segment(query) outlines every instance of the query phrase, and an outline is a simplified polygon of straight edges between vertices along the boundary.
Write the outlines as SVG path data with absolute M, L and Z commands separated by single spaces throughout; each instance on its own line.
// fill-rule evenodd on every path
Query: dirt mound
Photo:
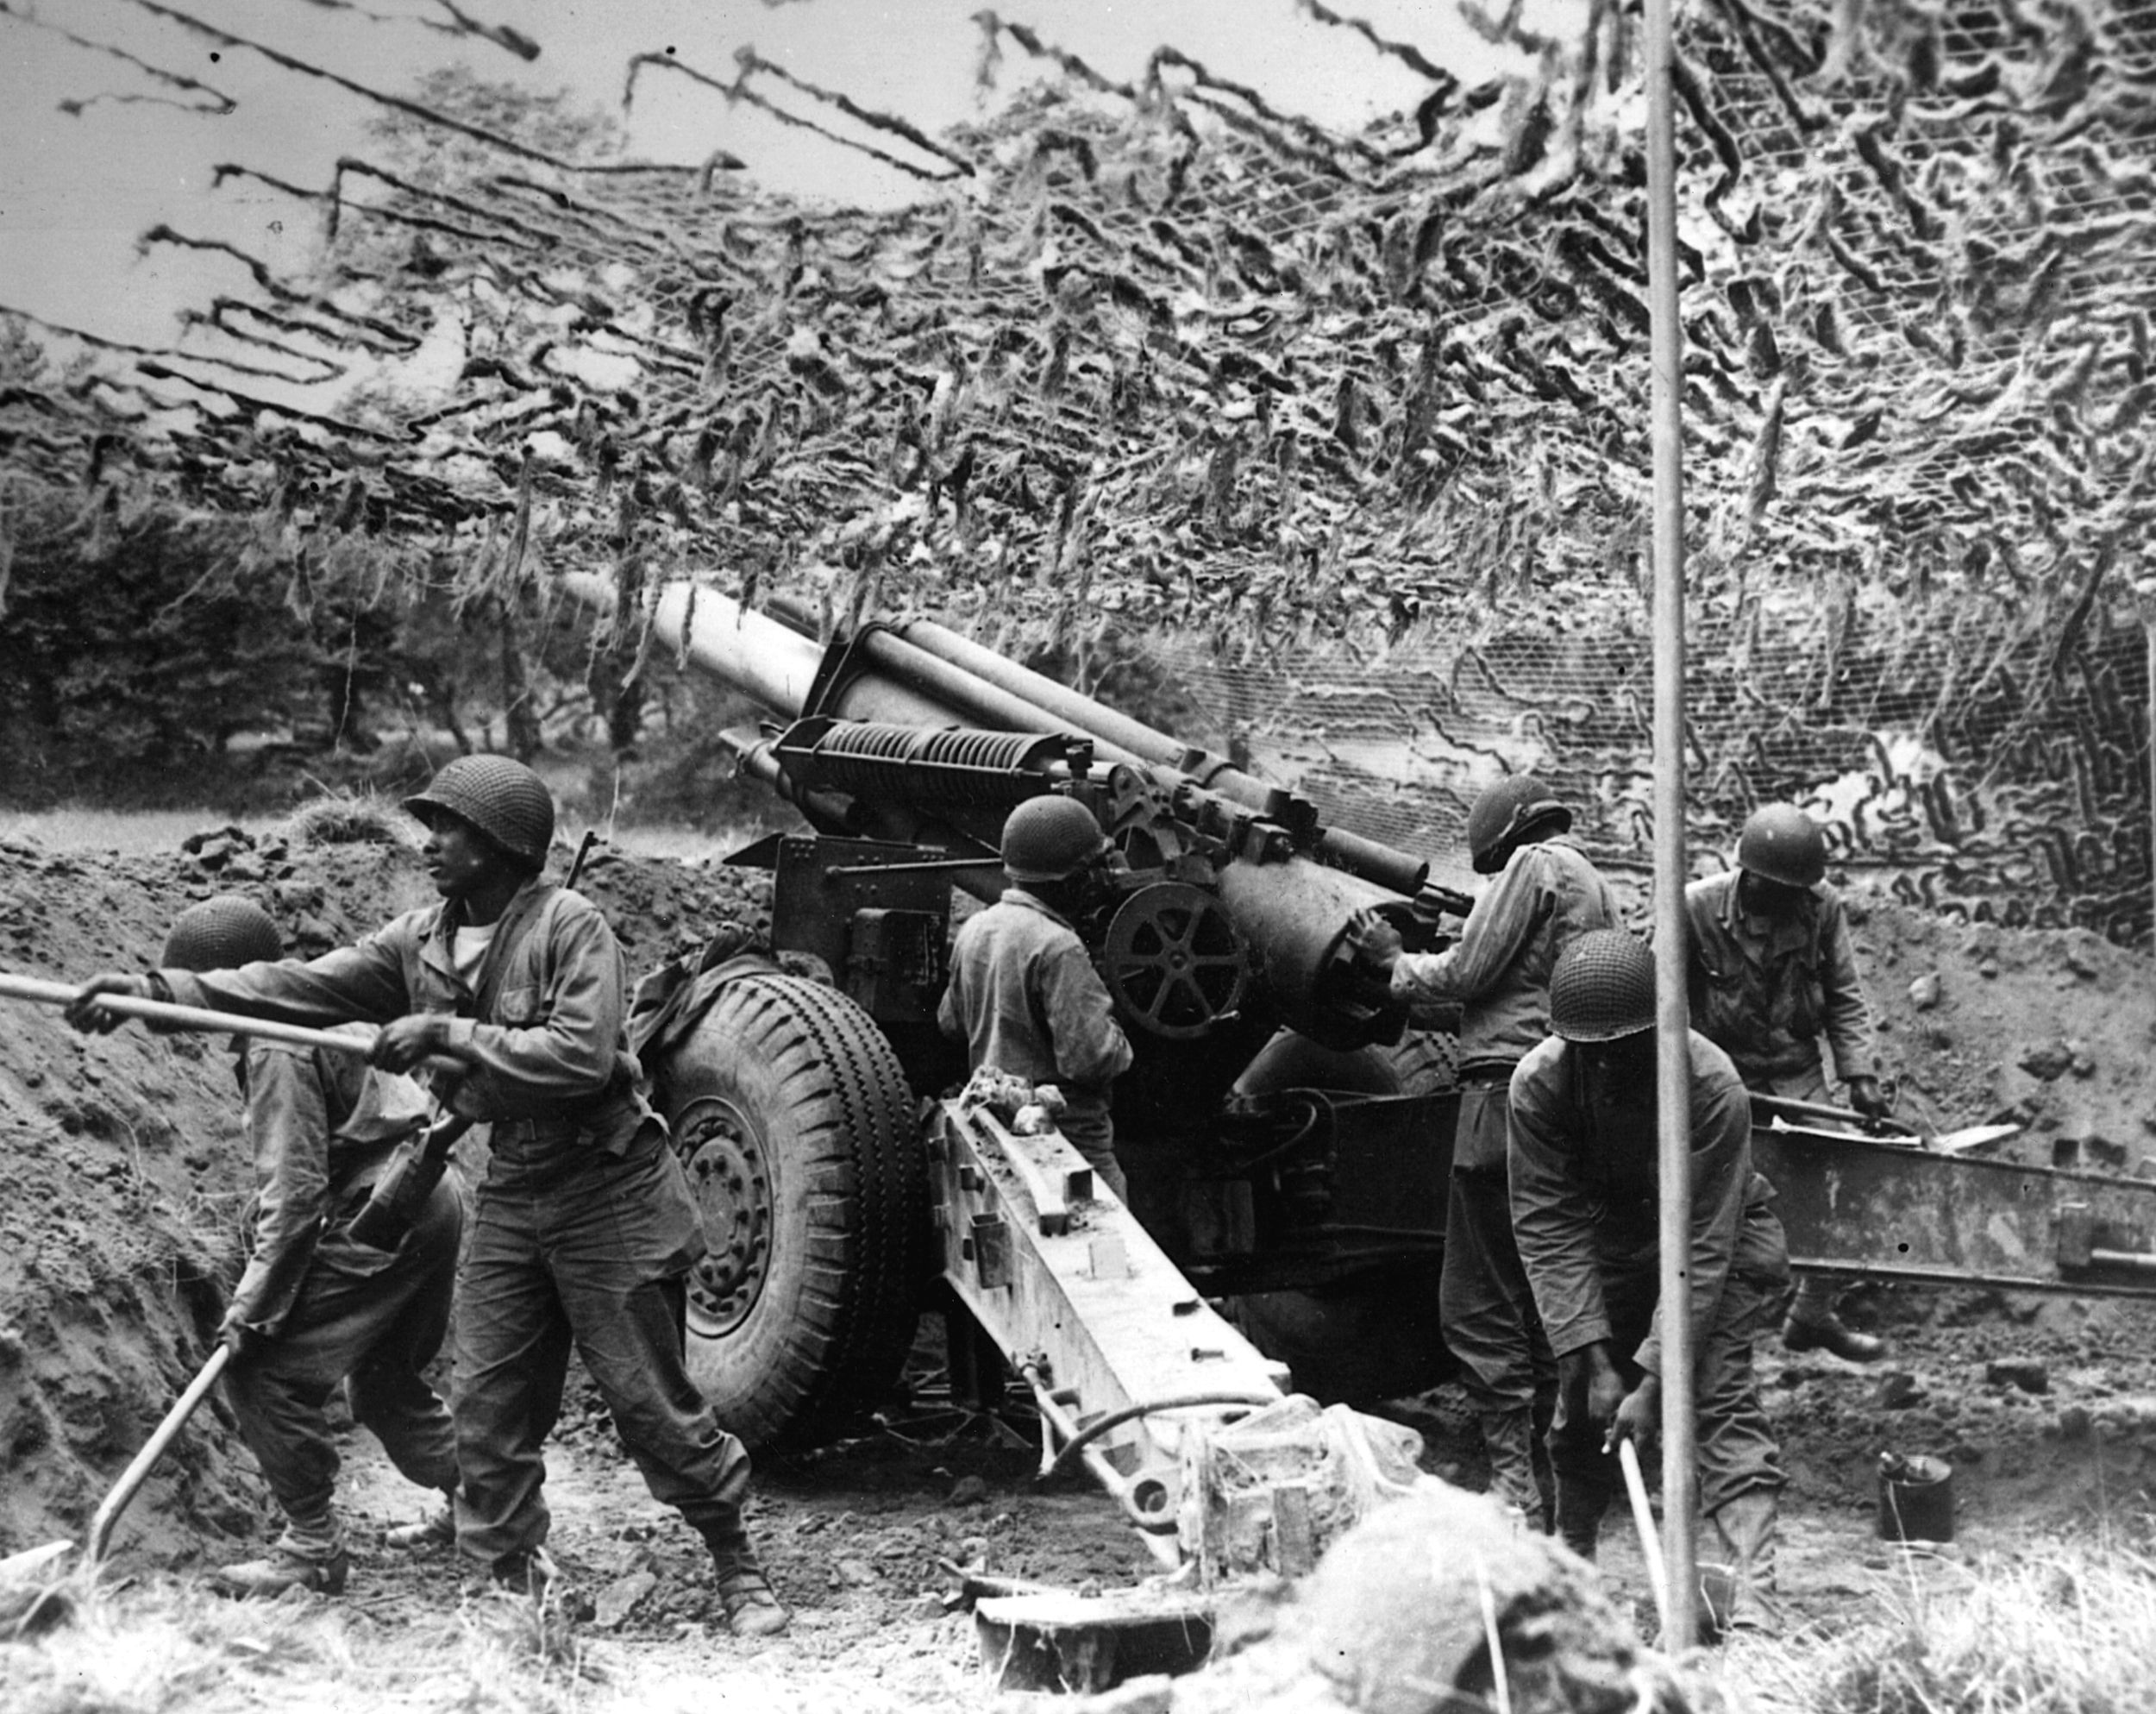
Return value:
M 220 1038 L 123 1029 L 103 1039 L 78 1036 L 51 1008 L 9 1005 L 0 1065 L 0 1555 L 60 1535 L 78 1536 L 97 1501 L 208 1352 L 234 1272 L 249 1177 L 229 1057 Z M 259 838 L 227 828 L 196 836 L 173 854 L 131 858 L 0 842 L 0 970 L 60 981 L 154 964 L 171 918 L 190 902 L 220 891 L 245 892 L 268 908 L 296 953 L 323 951 L 435 895 L 409 847 Z M 701 944 L 722 919 L 763 915 L 761 876 L 718 867 L 634 860 L 601 850 L 578 883 L 610 914 L 636 972 Z M 251 1529 L 262 1492 L 219 1397 L 204 1405 L 227 1432 L 183 1435 L 128 1514 L 130 1546 L 170 1561 L 197 1554 L 204 1535 Z
M 1150 1706 L 1184 1714 L 1271 1711 L 1280 1714 L 1442 1714 L 1442 1710 L 1507 1706 L 1524 1714 L 1616 1714 L 1645 1707 L 1679 1711 L 1687 1702 L 1658 1658 L 1649 1654 L 1589 1566 L 1551 1539 L 1520 1530 L 1493 1500 L 1434 1482 L 1369 1516 L 1331 1548 L 1307 1582 L 1285 1598 L 1248 1604 L 1227 1622 L 1232 1636 L 1206 1671 L 1161 1686 Z M 1117 1705 L 1113 1693 L 1085 1705 L 1106 1711 Z M 1501 1676 L 1493 1662 L 1492 1638 L 1504 1662 Z

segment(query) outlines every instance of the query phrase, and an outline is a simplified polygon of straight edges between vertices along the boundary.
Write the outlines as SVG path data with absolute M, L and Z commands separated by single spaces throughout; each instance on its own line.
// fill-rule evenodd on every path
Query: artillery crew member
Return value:
M 1066 1138 L 1119 1199 L 1127 1195 L 1127 1182 L 1115 1158 L 1110 1103 L 1111 1084 L 1132 1064 L 1132 1049 L 1112 1014 L 1111 998 L 1073 925 L 1101 882 L 1112 847 L 1091 811 L 1073 798 L 1053 794 L 1028 800 L 1011 811 L 1003 831 L 1000 852 L 1008 885 L 998 901 L 968 918 L 953 940 L 950 983 L 939 1005 L 938 1023 L 944 1035 L 966 1042 L 970 1070 L 987 1067 L 1060 1089 L 1066 1104 L 1056 1122 Z
M 1749 818 L 1740 835 L 1735 870 L 1694 882 L 1686 888 L 1689 1000 L 1694 1027 L 1727 1053 L 1747 1086 L 1755 1092 L 1821 1103 L 1831 1099 L 1820 1048 L 1824 1035 L 1852 1108 L 1871 1117 L 1887 1112 L 1876 1073 L 1874 1025 L 1857 966 L 1846 909 L 1824 877 L 1827 852 L 1820 827 L 1796 805 L 1764 806 Z M 1823 1348 L 1850 1360 L 1871 1362 L 1885 1353 L 1884 1340 L 1846 1328 L 1834 1310 L 1835 1279 L 1808 1273 L 1799 1282 L 1783 1328 L 1783 1344 L 1793 1352 Z
M 1438 1305 L 1446 1343 L 1463 1366 L 1491 1466 L 1491 1491 L 1546 1532 L 1551 1522 L 1550 1481 L 1539 1441 L 1548 1427 L 1555 1396 L 1555 1365 L 1514 1238 L 1507 1181 L 1507 1090 L 1514 1066 L 1548 1034 L 1548 983 L 1559 954 L 1579 934 L 1617 923 L 1616 901 L 1602 877 L 1568 836 L 1572 813 L 1532 775 L 1514 775 L 1482 791 L 1471 809 L 1466 832 L 1476 872 L 1497 876 L 1470 911 L 1457 944 L 1437 955 L 1404 952 L 1398 932 L 1373 913 L 1359 914 L 1351 929 L 1358 954 L 1388 977 L 1393 994 L 1411 1002 L 1460 1002 L 1460 1101 L 1454 1139 Z
M 235 1037 L 233 1052 L 254 1171 L 248 1259 L 219 1330 L 232 1355 L 224 1378 L 237 1423 L 288 1523 L 267 1556 L 222 1568 L 213 1579 L 230 1593 L 272 1597 L 295 1587 L 340 1593 L 349 1569 L 346 1535 L 333 1503 L 339 1460 L 324 1409 L 333 1389 L 343 1383 L 354 1420 L 374 1433 L 399 1472 L 424 1489 L 446 1492 L 458 1486 L 455 1445 L 449 1412 L 423 1376 L 448 1333 L 465 1201 L 461 1177 L 445 1174 L 393 1251 L 357 1244 L 346 1231 L 400 1144 L 424 1125 L 427 1095 L 411 1078 L 369 1068 L 359 1055 Z M 225 894 L 188 907 L 171 926 L 160 962 L 172 970 L 222 970 L 284 957 L 280 936 L 269 915 L 249 898 Z
M 540 880 L 554 826 L 553 800 L 536 774 L 511 759 L 481 754 L 452 760 L 404 807 L 428 827 L 424 857 L 442 903 L 403 914 L 357 944 L 307 962 L 254 963 L 239 969 L 93 978 L 69 1009 L 80 1027 L 108 1029 L 117 1019 L 95 1003 L 99 993 L 122 993 L 310 1023 L 379 1022 L 373 1063 L 396 1072 L 446 1058 L 460 1070 L 430 1074 L 453 1111 L 489 1125 L 490 1165 L 479 1191 L 456 1305 L 457 1546 L 503 1586 L 539 1593 L 555 1573 L 546 1553 L 543 1442 L 558 1418 L 571 1343 L 574 1344 L 654 1496 L 676 1507 L 709 1545 L 729 1625 L 740 1635 L 776 1632 L 789 1618 L 758 1563 L 741 1516 L 749 1463 L 686 1374 L 682 1345 L 686 1273 L 705 1248 L 696 1209 L 624 1038 L 624 975 L 620 948 L 603 914 L 583 896 Z
M 1559 1396 L 1551 1441 L 1558 1532 L 1568 1546 L 1590 1558 L 1618 1477 L 1610 1447 L 1618 1436 L 1650 1437 L 1658 1425 L 1661 1379 L 1654 955 L 1644 943 L 1620 929 L 1583 934 L 1562 955 L 1551 983 L 1551 1037 L 1524 1058 L 1510 1085 L 1510 1183 L 1517 1240 L 1559 1368 Z M 1777 1446 L 1758 1392 L 1751 1347 L 1787 1282 L 1787 1254 L 1769 1183 L 1752 1168 L 1749 1096 L 1727 1056 L 1695 1031 L 1689 1039 L 1692 1220 L 1689 1270 L 1701 1505 L 1730 1565 L 1735 1610 L 1714 1613 L 1724 1625 L 1744 1612 L 1745 1592 L 1771 1622 L 1777 1498 L 1784 1480 Z

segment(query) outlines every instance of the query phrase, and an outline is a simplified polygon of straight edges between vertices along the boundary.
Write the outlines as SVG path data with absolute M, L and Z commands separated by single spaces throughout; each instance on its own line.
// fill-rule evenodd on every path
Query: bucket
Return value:
M 1955 1522 L 1952 1466 L 1938 1458 L 1885 1453 L 1882 1455 L 1878 1489 L 1877 1533 L 1881 1539 L 1891 1541 L 1952 1542 Z

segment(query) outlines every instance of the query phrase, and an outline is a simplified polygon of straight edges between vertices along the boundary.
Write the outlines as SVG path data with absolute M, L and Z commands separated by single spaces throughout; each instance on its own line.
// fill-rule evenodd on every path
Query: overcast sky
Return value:
M 475 23 L 510 25 L 541 47 L 530 62 L 488 41 L 427 28 L 452 22 L 449 0 L 0 0 L 0 305 L 117 339 L 161 346 L 175 338 L 178 307 L 246 284 L 240 265 L 135 244 L 156 223 L 243 245 L 283 272 L 304 273 L 319 213 L 257 185 L 210 185 L 215 165 L 236 161 L 308 187 L 326 186 L 339 154 L 364 151 L 373 103 L 183 23 L 183 16 L 385 91 L 406 92 L 429 67 L 461 61 L 483 78 L 559 90 L 619 115 L 627 63 L 638 53 L 663 53 L 716 78 L 730 79 L 743 47 L 864 106 L 900 113 L 931 134 L 986 111 L 1047 71 L 1007 41 L 995 89 L 976 90 L 981 0 L 455 0 Z M 1000 11 L 1117 79 L 1137 78 L 1154 47 L 1168 42 L 1282 106 L 1338 125 L 1410 108 L 1428 89 L 1421 78 L 1350 30 L 1317 23 L 1293 0 L 1013 0 Z M 916 181 L 679 76 L 643 74 L 626 122 L 632 157 L 699 162 L 721 148 L 741 158 L 761 183 L 803 197 L 883 205 L 920 193 Z M 1517 61 L 1491 47 L 1462 22 L 1455 0 L 1329 0 L 1333 11 L 1359 17 L 1474 82 Z M 1526 18 L 1545 28 L 1577 28 L 1588 0 L 1527 0 Z M 801 113 L 865 136 L 839 114 L 767 79 L 758 89 Z

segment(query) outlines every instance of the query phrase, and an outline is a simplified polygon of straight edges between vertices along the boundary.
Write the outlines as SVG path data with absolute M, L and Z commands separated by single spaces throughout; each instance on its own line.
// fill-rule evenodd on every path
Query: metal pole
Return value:
M 1684 781 L 1684 587 L 1682 431 L 1682 330 L 1678 317 L 1672 88 L 1673 36 L 1670 0 L 1645 0 L 1652 443 L 1655 506 L 1652 559 L 1655 930 L 1657 979 L 1660 1303 L 1662 1314 L 1664 1549 L 1669 1587 L 1669 1646 L 1688 1647 L 1696 1636 L 1696 1501 L 1695 1363 L 1690 1313 L 1691 1216 L 1689 1034 L 1683 888 L 1687 877 Z

